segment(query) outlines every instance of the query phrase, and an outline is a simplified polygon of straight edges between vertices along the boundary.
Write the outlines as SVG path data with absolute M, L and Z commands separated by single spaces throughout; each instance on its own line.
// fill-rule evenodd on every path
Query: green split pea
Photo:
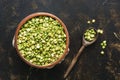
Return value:
M 48 65 L 55 62 L 57 60 L 62 56 L 66 47 L 66 35 L 62 26 L 58 21 L 50 17 L 46 16 L 38 16 L 40 17 L 35 17 L 29 20 L 23 25 L 19 31 L 18 35 L 17 44 L 18 45 L 18 49 L 23 57 L 28 61 L 36 65 L 38 65 L 43 66 Z
M 105 49 L 107 45 L 107 41 L 105 40 L 103 40 L 100 44 L 103 50 L 104 49 Z
M 104 49 L 105 49 L 107 45 L 107 41 L 105 40 L 103 40 L 100 44 L 102 49 Z M 103 50 L 99 53 L 104 54 L 104 51 Z
M 96 29 L 91 28 L 89 29 L 88 29 L 85 31 L 84 36 L 85 40 L 89 41 L 90 42 L 94 40 L 97 34 L 95 30 Z

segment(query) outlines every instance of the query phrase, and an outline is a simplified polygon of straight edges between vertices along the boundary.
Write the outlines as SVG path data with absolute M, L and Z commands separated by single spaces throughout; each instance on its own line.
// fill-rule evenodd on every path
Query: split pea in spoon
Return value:
M 83 35 L 82 46 L 79 50 L 75 57 L 73 59 L 70 65 L 67 69 L 67 70 L 64 75 L 64 78 L 66 78 L 70 72 L 71 70 L 74 66 L 78 59 L 78 58 L 85 47 L 92 44 L 93 43 L 97 40 L 98 34 L 96 30 L 97 29 L 95 29 L 92 27 L 89 28 L 85 31 Z

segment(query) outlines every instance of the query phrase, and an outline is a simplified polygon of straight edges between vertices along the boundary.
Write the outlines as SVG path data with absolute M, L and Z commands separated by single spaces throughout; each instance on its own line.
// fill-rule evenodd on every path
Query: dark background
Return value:
M 91 26 L 87 24 L 87 21 L 90 20 L 95 19 L 97 22 L 91 25 L 96 28 L 100 28 L 104 30 L 104 34 L 99 36 L 98 40 L 92 45 L 88 46 L 83 52 L 75 66 L 68 77 L 67 76 L 67 80 L 120 80 L 120 38 L 119 38 L 114 34 L 120 35 L 120 0 L 0 0 L 0 80 L 64 80 L 63 76 L 72 59 L 78 51 L 82 44 L 81 43 L 82 39 L 82 35 L 85 29 Z M 12 40 L 17 26 L 22 19 L 28 15 L 35 12 L 48 12 L 53 14 L 60 18 L 66 25 L 69 32 L 70 38 L 70 47 L 69 45 L 70 51 L 68 55 L 67 55 L 65 59 L 62 63 L 55 66 L 54 68 L 50 69 L 38 69 L 31 67 L 22 61 L 18 55 L 15 49 L 12 45 Z M 104 54 L 100 54 L 101 49 L 100 42 L 104 40 L 108 41 L 107 42 L 107 46 L 104 50 L 105 52 Z

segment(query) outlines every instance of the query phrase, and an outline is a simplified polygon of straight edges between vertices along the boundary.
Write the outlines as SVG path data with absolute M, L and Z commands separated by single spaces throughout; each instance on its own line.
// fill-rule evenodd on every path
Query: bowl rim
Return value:
M 35 12 L 37 13 L 33 13 L 27 16 L 21 20 L 17 27 L 15 34 L 15 44 L 14 45 L 18 54 L 24 62 L 25 62 L 29 65 L 33 67 L 40 68 L 49 68 L 54 67 L 54 66 L 62 61 L 68 53 L 69 49 L 69 34 L 66 26 L 62 21 L 62 20 L 53 14 L 45 12 Z M 17 44 L 17 40 L 19 31 L 23 24 L 27 23 L 26 22 L 34 17 L 38 17 L 36 16 L 48 16 L 58 21 L 62 26 L 66 35 L 66 50 L 65 48 L 64 52 L 60 58 L 54 62 L 50 64 L 41 66 L 40 65 L 36 65 L 28 61 L 23 57 L 19 51 Z

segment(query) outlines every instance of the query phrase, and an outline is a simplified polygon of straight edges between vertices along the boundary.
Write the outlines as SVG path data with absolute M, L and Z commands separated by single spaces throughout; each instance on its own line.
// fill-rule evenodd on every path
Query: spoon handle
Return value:
M 85 47 L 83 44 L 82 46 L 79 50 L 77 54 L 73 59 L 65 74 L 64 73 L 64 78 L 66 78 L 70 72 L 71 70 L 74 66 L 78 59 L 78 58 Z

